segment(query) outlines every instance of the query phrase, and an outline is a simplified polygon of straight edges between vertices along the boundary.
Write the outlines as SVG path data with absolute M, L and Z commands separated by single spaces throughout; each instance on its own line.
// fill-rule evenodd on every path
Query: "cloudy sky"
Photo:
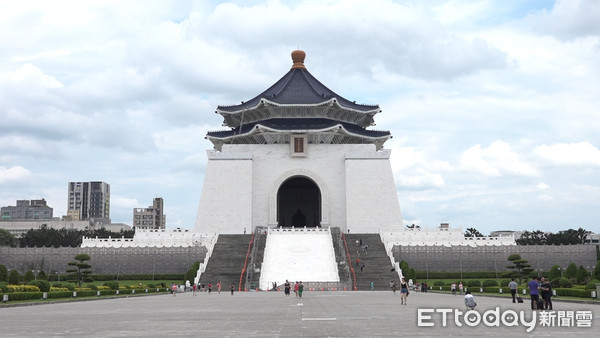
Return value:
M 204 137 L 207 131 L 223 129 L 221 117 L 213 113 L 217 105 L 235 104 L 253 97 L 284 75 L 291 66 L 290 52 L 299 47 L 307 52 L 306 68 L 324 84 L 346 98 L 368 104 L 379 104 L 384 111 L 376 116 L 377 129 L 390 130 L 394 138 L 384 145 L 392 150 L 392 164 L 404 223 L 432 227 L 448 221 L 452 226 L 475 227 L 485 234 L 498 229 L 556 231 L 574 227 L 600 232 L 600 1 L 539 1 L 281 1 L 25 1 L 0 1 L 0 206 L 15 205 L 16 199 L 46 199 L 57 217 L 67 213 L 67 182 L 101 180 L 111 184 L 112 221 L 131 224 L 132 208 L 150 206 L 154 197 L 164 197 L 168 227 L 193 227 L 203 182 L 207 150 L 213 146 Z

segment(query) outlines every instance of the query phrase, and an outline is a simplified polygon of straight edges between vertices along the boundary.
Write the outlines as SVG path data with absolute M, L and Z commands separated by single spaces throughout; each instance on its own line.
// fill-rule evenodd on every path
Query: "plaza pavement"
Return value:
M 599 332 L 600 305 L 554 301 L 554 310 L 575 311 L 589 310 L 593 316 L 591 327 L 541 327 L 538 320 L 537 327 L 529 334 L 525 325 L 510 327 L 489 327 L 482 324 L 472 327 L 468 326 L 459 320 L 461 328 L 454 323 L 454 316 L 448 315 L 447 327 L 443 327 L 441 313 L 430 313 L 433 319 L 422 322 L 434 322 L 434 327 L 418 327 L 417 309 L 438 308 L 458 309 L 464 312 L 463 297 L 444 294 L 411 292 L 408 298 L 408 305 L 400 305 L 400 294 L 393 295 L 391 291 L 327 292 L 310 292 L 305 292 L 301 302 L 293 296 L 286 299 L 283 292 L 237 292 L 232 296 L 227 292 L 207 294 L 203 293 L 194 297 L 191 292 L 185 293 L 110 299 L 0 308 L 0 337 L 169 337 L 182 336 L 205 337 L 244 337 L 248 336 L 271 337 L 285 336 L 330 337 L 431 336 L 550 336 L 593 336 Z M 511 309 L 518 313 L 522 310 L 529 322 L 532 312 L 528 303 L 516 304 L 505 298 L 479 297 L 475 295 L 479 313 L 499 307 L 501 312 Z

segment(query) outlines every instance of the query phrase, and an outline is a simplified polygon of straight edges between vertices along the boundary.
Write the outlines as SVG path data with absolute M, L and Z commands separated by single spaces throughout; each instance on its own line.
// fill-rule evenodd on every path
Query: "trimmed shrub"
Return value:
M 479 287 L 481 286 L 481 282 L 478 280 L 470 280 L 469 282 L 468 280 L 467 286 L 470 287 Z
M 498 282 L 495 280 L 485 280 L 483 283 L 483 287 L 487 287 L 498 286 Z
M 49 292 L 50 290 L 50 285 L 48 281 L 44 280 L 35 280 L 28 283 L 31 285 L 37 286 L 42 292 Z
M 8 277 L 8 271 L 5 265 L 1 264 L 0 265 L 0 283 L 5 282 L 7 281 Z
M 108 287 L 112 290 L 118 290 L 119 288 L 119 283 L 115 281 L 107 281 L 109 282 L 105 282 L 103 285 Z
M 69 289 L 68 288 L 58 287 L 53 286 L 51 287 L 50 288 L 50 292 L 56 292 L 69 291 Z
M 444 286 L 445 284 L 445 282 L 443 281 L 436 281 L 432 284 L 435 286 Z
M 95 289 L 101 291 L 104 290 L 110 290 L 110 287 L 102 285 L 103 286 L 94 286 L 97 288 Z
M 9 296 L 9 300 L 12 301 L 28 300 L 37 299 L 41 299 L 43 295 L 43 293 L 38 291 L 39 292 L 26 292 L 10 293 Z
M 500 281 L 500 285 L 498 286 L 504 286 L 508 287 L 508 284 L 512 281 L 509 279 L 503 279 Z
M 26 282 L 30 282 L 30 281 L 34 280 L 34 274 L 32 270 L 27 270 L 23 277 L 23 281 Z
M 85 286 L 85 287 L 91 290 L 98 290 L 98 287 L 94 284 L 88 284 L 86 285 Z
M 64 287 L 65 287 L 71 291 L 74 291 L 75 289 L 75 285 L 74 285 L 70 283 L 66 283 L 65 285 L 64 283 Z
M 557 294 L 557 296 L 578 297 L 585 298 L 590 298 L 591 296 L 591 291 L 589 290 L 584 290 L 568 288 L 557 288 L 553 290 L 555 290 Z
M 590 290 L 592 289 L 596 289 L 596 284 L 599 284 L 600 282 L 600 281 L 596 279 L 592 279 L 586 286 L 586 289 Z
M 72 297 L 73 294 L 72 291 L 54 291 L 48 293 L 48 298 L 68 298 Z
M 429 271 L 427 274 L 427 271 L 416 271 L 416 279 L 420 280 L 427 279 L 464 279 L 494 278 L 496 278 L 496 271 L 484 271 L 464 272 L 462 273 L 454 271 L 450 272 L 435 272 Z M 505 277 L 503 278 L 510 278 L 510 275 Z M 163 279 L 168 279 L 167 277 Z
M 8 283 L 14 285 L 20 284 L 20 276 L 17 270 L 12 270 L 9 275 L 8 279 Z
M 559 287 L 562 288 L 570 288 L 572 285 L 572 281 L 566 278 L 559 278 Z
M 8 284 L 4 283 L 5 282 L 0 282 L 0 293 L 7 293 L 8 291 Z
M 151 288 L 156 288 L 155 284 L 148 284 L 148 286 L 146 287 Z
M 37 286 L 31 285 L 8 285 L 8 292 L 11 293 L 30 292 L 40 292 L 40 290 Z

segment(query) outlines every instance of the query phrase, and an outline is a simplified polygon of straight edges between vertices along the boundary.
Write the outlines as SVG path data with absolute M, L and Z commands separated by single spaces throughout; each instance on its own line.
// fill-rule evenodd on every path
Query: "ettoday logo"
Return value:
M 538 324 L 545 326 L 564 326 L 591 327 L 592 321 L 592 311 L 517 311 L 511 310 L 501 311 L 499 307 L 481 313 L 475 310 L 463 311 L 456 309 L 418 309 L 417 326 L 422 327 L 432 327 L 436 325 L 436 319 L 441 319 L 441 327 L 447 327 L 449 320 L 453 321 L 456 326 L 460 327 L 464 326 L 474 327 L 482 324 L 491 327 L 515 327 L 522 326 L 526 328 L 526 332 L 532 332 Z

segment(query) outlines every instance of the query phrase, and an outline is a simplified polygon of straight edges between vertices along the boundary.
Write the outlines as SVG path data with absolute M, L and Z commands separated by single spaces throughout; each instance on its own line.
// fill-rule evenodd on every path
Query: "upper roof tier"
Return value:
M 216 112 L 222 115 L 224 119 L 224 125 L 234 128 L 243 123 L 250 123 L 273 118 L 321 117 L 356 124 L 362 127 L 373 125 L 373 116 L 381 111 L 378 105 L 362 105 L 346 99 L 332 91 L 316 79 L 304 66 L 305 52 L 297 50 L 292 53 L 293 65 L 289 72 L 269 88 L 254 98 L 238 105 L 226 106 L 218 106 Z M 292 107 L 297 109 L 288 109 Z

